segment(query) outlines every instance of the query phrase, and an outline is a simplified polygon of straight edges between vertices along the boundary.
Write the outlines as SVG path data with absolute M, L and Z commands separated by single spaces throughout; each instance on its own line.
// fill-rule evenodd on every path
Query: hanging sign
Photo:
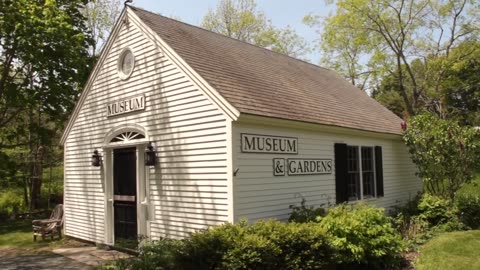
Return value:
M 125 99 L 111 103 L 107 104 L 107 117 L 114 116 L 131 112 L 135 111 L 144 110 L 145 108 L 145 96 L 141 95 L 142 96 L 138 96 L 131 98 Z
M 293 137 L 286 137 L 267 135 L 245 134 L 241 134 L 241 151 L 245 153 L 264 153 L 287 154 L 298 154 L 298 139 Z

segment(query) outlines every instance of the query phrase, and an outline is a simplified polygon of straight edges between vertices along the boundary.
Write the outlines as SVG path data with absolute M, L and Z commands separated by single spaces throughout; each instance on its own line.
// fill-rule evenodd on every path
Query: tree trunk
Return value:
M 42 177 L 43 171 L 42 165 L 43 165 L 44 148 L 41 145 L 37 150 L 35 157 L 32 163 L 32 168 L 30 178 L 30 210 L 34 210 L 39 208 L 39 202 L 41 194 Z
M 23 187 L 24 195 L 24 205 L 25 207 L 30 206 L 29 202 L 28 191 L 28 184 L 29 182 L 26 175 L 23 175 L 22 178 L 24 183 Z

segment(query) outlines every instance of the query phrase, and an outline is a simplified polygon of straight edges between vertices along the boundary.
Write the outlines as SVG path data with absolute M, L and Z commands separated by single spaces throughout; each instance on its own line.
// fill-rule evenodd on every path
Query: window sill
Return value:
M 358 203 L 365 202 L 367 203 L 376 201 L 382 197 L 370 197 L 368 198 L 360 200 L 348 201 L 347 200 L 347 204 L 354 204 Z

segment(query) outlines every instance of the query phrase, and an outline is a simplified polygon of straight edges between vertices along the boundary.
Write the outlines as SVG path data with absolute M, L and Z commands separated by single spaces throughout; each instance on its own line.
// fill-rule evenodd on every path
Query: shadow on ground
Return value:
M 0 269 L 5 270 L 12 270 L 49 269 L 61 269 L 70 270 L 68 269 L 82 270 L 93 269 L 92 267 L 63 256 L 56 254 L 32 255 L 27 256 L 3 257 L 0 253 Z

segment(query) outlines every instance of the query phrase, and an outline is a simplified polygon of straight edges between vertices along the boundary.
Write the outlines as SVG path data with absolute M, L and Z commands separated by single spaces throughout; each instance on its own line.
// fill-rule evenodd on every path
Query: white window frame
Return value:
M 366 200 L 374 199 L 378 198 L 377 184 L 376 165 L 375 146 L 367 145 L 351 145 L 347 144 L 347 149 L 350 147 L 356 147 L 357 152 L 358 156 L 357 164 L 359 176 L 359 182 L 360 188 L 359 190 L 360 194 L 359 198 L 351 199 L 354 197 L 348 197 L 348 201 L 353 201 L 351 202 Z M 364 187 L 363 184 L 363 179 L 362 156 L 362 150 L 361 152 L 362 147 L 370 148 L 372 152 L 373 174 L 373 179 L 374 179 L 373 183 L 374 195 L 372 196 L 364 197 L 363 192 Z M 347 165 L 347 171 L 348 169 L 348 163 Z M 348 160 L 348 155 L 347 158 Z

